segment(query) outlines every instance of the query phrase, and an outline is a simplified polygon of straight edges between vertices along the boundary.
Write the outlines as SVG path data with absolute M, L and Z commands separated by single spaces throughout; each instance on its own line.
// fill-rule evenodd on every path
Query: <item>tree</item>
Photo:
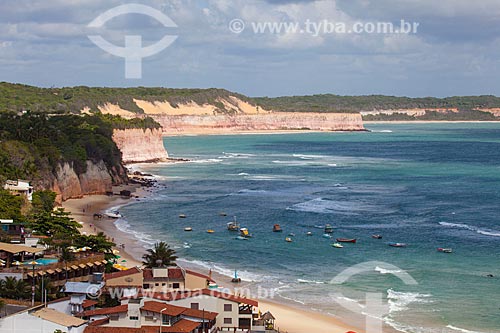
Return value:
M 54 211 L 44 211 L 33 215 L 30 223 L 30 227 L 37 235 L 53 236 L 58 239 L 69 239 L 79 234 L 78 230 L 82 226 L 68 215 L 71 214 L 60 208 Z
M 1 282 L 0 287 L 0 296 L 11 299 L 26 299 L 29 295 L 29 287 L 24 280 L 19 280 L 14 277 L 6 277 L 5 279 L 0 281 Z
M 36 213 L 47 212 L 52 212 L 55 206 L 56 193 L 52 191 L 48 190 L 44 190 L 42 191 L 37 191 L 33 193 L 32 205 L 33 205 L 34 210 Z
M 103 232 L 99 232 L 97 235 L 80 235 L 76 236 L 73 244 L 77 247 L 84 247 L 86 246 L 91 248 L 95 252 L 105 253 L 106 252 L 111 252 L 113 248 L 116 244 L 108 240 L 107 236 Z
M 171 249 L 167 243 L 163 242 L 159 242 L 154 244 L 154 249 L 148 249 L 146 254 L 143 255 L 143 264 L 148 268 L 167 266 L 174 265 L 177 258 L 175 255 L 175 250 Z

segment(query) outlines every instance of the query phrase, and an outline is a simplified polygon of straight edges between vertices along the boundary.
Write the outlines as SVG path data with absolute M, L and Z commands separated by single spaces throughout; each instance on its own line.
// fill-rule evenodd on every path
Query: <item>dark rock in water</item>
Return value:
M 486 277 L 492 278 L 495 276 L 492 274 L 487 274 Z

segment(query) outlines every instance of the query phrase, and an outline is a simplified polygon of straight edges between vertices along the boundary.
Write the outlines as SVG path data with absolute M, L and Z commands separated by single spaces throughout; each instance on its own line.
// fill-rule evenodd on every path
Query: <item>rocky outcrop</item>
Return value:
M 91 161 L 87 161 L 87 167 L 85 172 L 78 175 L 70 164 L 66 163 L 59 165 L 54 175 L 52 190 L 57 193 L 56 202 L 59 203 L 68 199 L 82 197 L 83 195 L 96 194 L 104 194 L 112 190 L 112 185 L 122 183 L 126 181 L 126 175 L 124 170 L 109 170 L 103 161 L 95 163 Z
M 162 129 L 115 129 L 112 137 L 118 148 L 122 153 L 122 159 L 124 163 L 156 162 L 168 159 L 168 154 L 163 144 L 162 133 Z
M 273 112 L 275 113 L 260 114 L 218 115 L 207 116 L 179 115 L 152 115 L 153 118 L 162 125 L 164 134 L 211 133 L 226 133 L 250 131 L 283 130 L 306 130 L 329 131 L 365 131 L 360 113 L 295 113 Z

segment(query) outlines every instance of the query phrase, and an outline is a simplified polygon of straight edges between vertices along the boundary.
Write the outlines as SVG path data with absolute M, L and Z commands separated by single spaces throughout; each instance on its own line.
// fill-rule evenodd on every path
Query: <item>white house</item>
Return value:
M 13 180 L 7 180 L 4 189 L 7 190 L 16 195 L 23 195 L 30 201 L 32 201 L 33 189 L 33 188 L 28 181 L 20 180 L 15 181 Z
M 36 307 L 5 317 L 0 320 L 0 333 L 52 333 L 57 330 L 69 333 L 83 333 L 87 325 L 87 321 L 72 316 L 58 311 L 52 308 Z

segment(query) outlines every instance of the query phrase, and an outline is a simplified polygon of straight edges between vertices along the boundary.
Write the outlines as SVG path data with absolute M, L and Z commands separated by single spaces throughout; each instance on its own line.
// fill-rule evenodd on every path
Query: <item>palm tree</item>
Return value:
M 17 280 L 16 278 L 12 277 L 6 277 L 4 281 L 2 281 L 1 288 L 1 293 L 3 297 L 11 299 L 24 299 L 28 298 L 29 294 L 28 286 L 25 281 L 21 280 Z
M 148 253 L 143 255 L 143 263 L 146 268 L 150 268 L 168 266 L 174 265 L 177 258 L 175 255 L 175 250 L 171 249 L 167 243 L 163 242 L 159 242 L 154 244 L 154 248 L 146 250 Z

